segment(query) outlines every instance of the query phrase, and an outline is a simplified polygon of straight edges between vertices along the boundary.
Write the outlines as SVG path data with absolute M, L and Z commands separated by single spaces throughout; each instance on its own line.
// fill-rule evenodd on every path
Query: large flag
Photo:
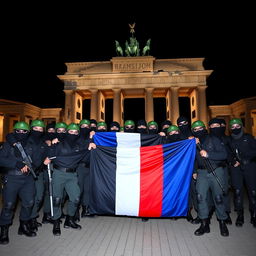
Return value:
M 115 147 L 138 147 L 156 145 L 163 144 L 164 140 L 164 137 L 163 137 L 158 134 L 153 135 L 136 133 L 111 132 L 96 132 L 96 133 L 93 138 L 96 145 Z
M 90 202 L 90 210 L 95 214 L 120 215 L 148 217 L 162 217 L 187 216 L 188 206 L 189 189 L 195 156 L 195 139 L 191 140 L 185 140 L 169 144 L 141 147 L 130 148 L 126 147 L 109 147 L 99 146 L 91 152 L 91 156 L 90 169 L 91 167 L 90 186 L 91 193 Z

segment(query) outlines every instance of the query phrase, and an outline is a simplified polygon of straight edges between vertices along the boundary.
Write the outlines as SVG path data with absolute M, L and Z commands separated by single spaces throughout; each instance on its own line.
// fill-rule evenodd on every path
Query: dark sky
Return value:
M 36 4 L 32 5 L 22 4 L 11 4 L 3 9 L 1 45 L 2 53 L 2 81 L 0 98 L 27 102 L 42 107 L 63 107 L 64 101 L 63 84 L 57 79 L 57 75 L 66 73 L 64 62 L 110 60 L 115 54 L 114 40 L 124 43 L 130 37 L 128 23 L 136 22 L 135 33 L 136 38 L 142 45 L 151 37 L 151 55 L 157 58 L 172 58 L 203 57 L 205 69 L 214 69 L 213 74 L 208 78 L 207 99 L 207 105 L 220 104 L 229 104 L 241 98 L 255 96 L 250 68 L 254 49 L 252 48 L 255 31 L 253 24 L 252 6 L 237 5 L 233 2 L 229 5 L 217 4 L 213 1 L 206 5 L 197 1 L 189 4 L 185 1 L 174 2 L 170 1 L 166 4 L 161 2 L 138 4 L 137 1 L 120 2 L 115 5 L 98 1 L 91 4 L 86 2 L 82 5 L 73 0 L 72 4 L 65 4 L 61 2 L 57 5 Z

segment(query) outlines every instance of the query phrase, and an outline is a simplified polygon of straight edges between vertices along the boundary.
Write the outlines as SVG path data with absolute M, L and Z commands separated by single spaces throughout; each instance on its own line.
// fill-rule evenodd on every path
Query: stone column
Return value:
M 145 88 L 145 118 L 147 122 L 154 120 L 154 109 L 153 96 L 153 92 L 154 88 Z
M 73 116 L 72 116 L 74 111 L 73 110 L 74 107 L 72 103 L 73 103 L 73 90 L 64 90 L 65 94 L 65 107 L 64 122 L 66 122 L 68 124 L 72 122 L 73 118 Z
M 90 119 L 94 119 L 97 120 L 98 106 L 98 91 L 97 89 L 93 89 L 89 91 L 91 91 L 91 97 L 90 112 Z
M 179 87 L 171 87 L 170 90 L 170 98 L 171 110 L 170 108 L 171 115 L 170 113 L 171 118 L 171 122 L 176 125 L 177 121 L 178 118 L 180 114 L 179 113 L 179 100 L 178 102 L 179 96 Z
M 207 87 L 208 86 L 199 86 L 197 87 L 198 95 L 198 107 L 199 119 L 204 122 L 207 127 L 208 124 L 208 116 L 206 100 L 206 95 L 205 91 Z
M 116 122 L 121 123 L 121 89 L 112 89 L 114 93 L 113 102 L 113 121 L 118 121 Z

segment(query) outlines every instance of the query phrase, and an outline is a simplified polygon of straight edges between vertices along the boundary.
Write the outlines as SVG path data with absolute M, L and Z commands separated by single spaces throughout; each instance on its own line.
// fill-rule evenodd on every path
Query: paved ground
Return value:
M 108 255 L 109 256 L 133 255 L 158 256 L 164 255 L 183 256 L 187 255 L 200 256 L 224 256 L 228 255 L 233 256 L 256 256 L 256 230 L 250 223 L 249 213 L 246 210 L 245 219 L 245 223 L 243 227 L 239 228 L 234 225 L 229 226 L 230 237 L 222 237 L 219 232 L 218 223 L 214 215 L 211 225 L 211 233 L 198 237 L 193 234 L 195 230 L 199 225 L 194 225 L 189 223 L 184 219 L 173 220 L 169 219 L 151 219 L 147 222 L 142 222 L 140 218 L 112 216 L 114 217 L 102 216 L 97 216 L 93 218 L 85 218 L 80 221 L 83 229 L 79 231 L 66 229 L 62 228 L 62 234 L 59 238 L 52 235 L 52 224 L 44 224 L 38 231 L 37 237 L 31 238 L 21 236 L 17 234 L 18 226 L 18 211 L 16 213 L 13 225 L 10 228 L 10 243 L 7 245 L 0 245 L 0 255 L 13 256 L 68 256 L 72 255 L 79 256 L 85 255 L 98 256 Z M 233 212 L 230 217 L 235 221 L 235 215 Z

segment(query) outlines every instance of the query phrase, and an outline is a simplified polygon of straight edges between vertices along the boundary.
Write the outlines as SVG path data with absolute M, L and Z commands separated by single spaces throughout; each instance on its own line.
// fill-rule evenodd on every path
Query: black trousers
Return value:
M 31 175 L 5 175 L 3 183 L 4 187 L 3 188 L 3 206 L 0 217 L 0 225 L 7 225 L 12 223 L 16 201 L 18 197 L 21 201 L 21 206 L 19 219 L 22 221 L 26 221 L 30 219 L 31 214 L 34 203 L 35 193 L 35 181 Z

